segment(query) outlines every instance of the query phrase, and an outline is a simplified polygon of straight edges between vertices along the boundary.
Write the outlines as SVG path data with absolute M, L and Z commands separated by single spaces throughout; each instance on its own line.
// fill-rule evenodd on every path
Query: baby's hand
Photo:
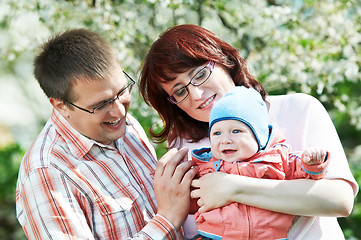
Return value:
M 322 163 L 326 160 L 327 153 L 324 149 L 317 147 L 312 147 L 305 150 L 302 155 L 303 162 L 309 165 L 321 164 Z

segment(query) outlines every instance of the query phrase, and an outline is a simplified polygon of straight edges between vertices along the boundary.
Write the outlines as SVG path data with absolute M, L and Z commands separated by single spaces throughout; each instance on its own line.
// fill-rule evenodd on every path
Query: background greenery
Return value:
M 0 5 L 0 147 L 0 239 L 25 239 L 24 235 L 16 219 L 15 206 L 15 191 L 18 167 L 25 149 L 28 148 L 50 114 L 50 105 L 32 76 L 32 60 L 36 53 L 39 45 L 51 35 L 69 28 L 84 27 L 96 31 L 110 41 L 119 52 L 118 56 L 125 70 L 135 77 L 139 76 L 139 68 L 149 47 L 161 32 L 173 25 L 187 23 L 197 24 L 207 28 L 237 48 L 246 59 L 251 70 L 264 85 L 270 94 L 285 94 L 293 92 L 303 92 L 315 96 L 324 104 L 332 118 L 337 129 L 349 160 L 350 167 L 357 181 L 361 184 L 361 100 L 360 96 L 361 82 L 361 0 L 259 0 L 255 1 L 247 0 L 112 0 L 53 0 L 1 0 Z M 352 214 L 348 217 L 338 219 L 347 239 L 361 239 L 361 198 L 357 196 Z M 162 124 L 154 111 L 145 105 L 134 90 L 131 111 L 140 121 L 145 129 Z M 158 157 L 164 153 L 164 145 L 156 146 Z

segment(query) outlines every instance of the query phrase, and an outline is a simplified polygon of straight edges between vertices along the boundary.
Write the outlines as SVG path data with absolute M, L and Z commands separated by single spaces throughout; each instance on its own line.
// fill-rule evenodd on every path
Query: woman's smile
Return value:
M 211 102 L 212 103 L 213 102 L 216 96 L 216 94 L 215 94 L 209 98 L 202 104 L 197 108 L 199 109 L 203 109 L 209 106 Z

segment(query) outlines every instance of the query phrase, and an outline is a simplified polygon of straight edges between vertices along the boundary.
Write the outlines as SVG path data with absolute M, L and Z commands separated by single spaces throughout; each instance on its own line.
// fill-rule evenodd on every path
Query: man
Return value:
M 190 183 L 196 173 L 196 168 L 191 169 L 192 161 L 179 164 L 187 150 L 173 150 L 164 155 L 157 165 L 155 153 L 139 123 L 127 113 L 130 101 L 130 92 L 135 82 L 123 71 L 110 44 L 97 34 L 84 29 L 73 29 L 53 37 L 45 44 L 34 62 L 34 74 L 53 107 L 52 115 L 35 141 L 24 156 L 19 172 L 16 200 L 17 217 L 29 239 L 181 239 L 180 228 L 188 213 Z

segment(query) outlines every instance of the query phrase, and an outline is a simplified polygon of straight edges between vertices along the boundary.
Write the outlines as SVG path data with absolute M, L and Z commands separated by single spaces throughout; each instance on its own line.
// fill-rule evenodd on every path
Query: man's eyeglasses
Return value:
M 123 71 L 123 72 L 128 80 L 128 82 L 127 86 L 120 90 L 118 94 L 114 97 L 116 98 L 106 101 L 105 101 L 91 110 L 91 111 L 84 108 L 78 106 L 67 100 L 65 101 L 67 102 L 71 105 L 83 111 L 87 112 L 91 114 L 96 114 L 107 113 L 112 103 L 122 97 L 122 96 L 128 89 L 128 93 L 130 93 L 135 82 L 127 73 Z
M 191 85 L 195 86 L 199 86 L 206 82 L 209 78 L 213 70 L 215 63 L 216 62 L 210 61 L 207 65 L 198 71 L 191 79 L 188 84 L 175 91 L 174 93 L 167 98 L 172 104 L 177 104 L 183 101 L 189 94 L 188 86 L 191 84 Z

